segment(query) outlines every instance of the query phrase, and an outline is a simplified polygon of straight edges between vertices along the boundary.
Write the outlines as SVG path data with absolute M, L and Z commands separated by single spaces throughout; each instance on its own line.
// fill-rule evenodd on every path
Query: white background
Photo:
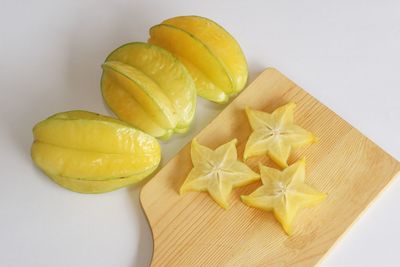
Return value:
M 30 159 L 31 129 L 35 123 L 56 112 L 73 109 L 83 109 L 108 114 L 99 92 L 100 65 L 111 50 L 128 41 L 147 41 L 149 27 L 173 16 L 191 14 L 206 16 L 220 23 L 236 37 L 246 54 L 250 68 L 250 82 L 267 66 L 274 66 L 299 84 L 395 157 L 400 160 L 400 1 L 390 1 L 163 1 L 53 1 L 0 0 L 0 114 L 1 118 L 0 147 L 1 184 L 0 189 L 0 266 L 123 266 L 148 266 L 152 251 L 151 233 L 138 202 L 138 195 L 141 185 L 101 195 L 82 195 L 62 189 L 35 168 Z M 341 240 L 322 262 L 322 266 L 399 266 L 400 210 L 400 182 L 398 177 Z M 164 163 L 224 108 L 200 100 L 196 119 L 192 130 L 187 136 L 177 137 L 163 146 Z

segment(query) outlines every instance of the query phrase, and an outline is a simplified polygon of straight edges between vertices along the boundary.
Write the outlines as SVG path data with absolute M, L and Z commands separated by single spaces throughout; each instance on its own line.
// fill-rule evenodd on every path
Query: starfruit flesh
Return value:
M 246 144 L 244 155 L 244 159 L 253 156 L 257 156 L 267 154 L 275 163 L 284 168 L 288 166 L 287 161 L 292 150 L 298 147 L 312 143 L 316 141 L 314 134 L 302 128 L 294 123 L 294 112 L 296 105 L 294 102 L 290 102 L 269 113 L 246 108 L 246 112 L 250 125 L 253 130 Z
M 196 139 L 193 139 L 191 147 L 191 155 L 193 167 L 180 189 L 180 193 L 183 193 L 191 191 L 198 191 L 200 192 L 207 191 L 210 195 L 222 208 L 226 209 L 229 207 L 228 200 L 231 192 L 234 188 L 246 185 L 259 179 L 259 175 L 253 171 L 246 165 L 238 160 L 236 146 L 237 140 L 234 139 L 227 143 L 220 146 L 214 150 L 199 144 Z
M 249 206 L 267 211 L 273 211 L 274 215 L 288 235 L 293 234 L 295 216 L 301 209 L 314 206 L 326 199 L 327 194 L 317 191 L 316 189 L 305 183 L 305 160 L 301 159 L 288 167 L 282 171 L 262 165 L 260 163 L 260 168 L 262 185 L 249 195 L 242 195 L 241 198 L 244 203 Z

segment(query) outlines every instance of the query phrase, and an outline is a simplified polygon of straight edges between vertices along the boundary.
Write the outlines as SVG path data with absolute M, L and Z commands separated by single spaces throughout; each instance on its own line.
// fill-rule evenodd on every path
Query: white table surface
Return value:
M 250 68 L 250 82 L 266 67 L 274 66 L 299 84 L 395 157 L 400 160 L 400 1 L 210 1 L 88 1 L 43 1 L 1 0 L 0 5 L 0 114 L 1 118 L 0 145 L 1 182 L 0 189 L 0 266 L 86 266 L 148 266 L 152 251 L 151 233 L 137 199 L 141 185 L 101 195 L 87 195 L 70 192 L 58 186 L 36 169 L 30 160 L 31 129 L 36 122 L 56 112 L 73 109 L 83 109 L 108 114 L 99 92 L 100 66 L 108 53 L 121 44 L 132 41 L 147 41 L 148 28 L 172 16 L 190 14 L 206 16 L 225 26 L 239 41 L 247 57 Z M 321 266 L 399 266 L 400 212 L 400 182 L 397 178 L 337 244 L 323 261 Z M 188 135 L 175 138 L 163 146 L 163 164 L 224 108 L 200 100 L 194 127 Z

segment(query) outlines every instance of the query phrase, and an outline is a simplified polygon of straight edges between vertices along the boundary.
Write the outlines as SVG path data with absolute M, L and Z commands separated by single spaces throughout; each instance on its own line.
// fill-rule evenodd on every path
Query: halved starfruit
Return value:
M 136 129 L 121 121 L 108 117 L 85 111 L 69 111 L 54 115 L 36 124 L 33 130 L 34 140 L 31 150 L 33 160 L 38 167 L 57 183 L 71 190 L 84 193 L 97 193 L 109 191 L 134 183 L 143 179 L 153 172 L 159 164 L 161 155 L 159 143 L 155 138 Z
M 181 16 L 165 20 L 161 24 L 154 26 L 150 29 L 150 37 L 149 42 L 167 49 L 183 62 L 191 74 L 195 81 L 198 95 L 215 102 L 222 103 L 227 101 L 229 97 L 236 94 L 242 90 L 247 82 L 248 70 L 246 59 L 237 41 L 222 27 L 213 21 L 204 17 L 194 16 Z
M 101 83 L 103 96 L 110 109 L 122 120 L 156 137 L 168 139 L 173 132 L 183 133 L 188 130 L 194 117 L 196 106 L 196 89 L 192 78 L 182 63 L 170 53 L 162 48 L 149 44 L 137 42 L 126 44 L 118 48 L 109 55 L 103 65 L 103 74 Z

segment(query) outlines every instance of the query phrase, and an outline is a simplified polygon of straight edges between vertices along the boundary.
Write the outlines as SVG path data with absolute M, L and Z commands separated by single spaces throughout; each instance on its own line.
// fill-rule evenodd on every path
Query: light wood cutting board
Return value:
M 327 200 L 315 208 L 304 209 L 296 218 L 294 235 L 288 237 L 274 218 L 272 214 L 245 206 L 240 200 L 239 196 L 251 192 L 261 184 L 257 183 L 234 190 L 231 200 L 231 208 L 227 211 L 223 210 L 205 193 L 194 192 L 179 196 L 178 190 L 192 167 L 190 155 L 190 144 L 188 144 L 153 177 L 142 189 L 140 199 L 153 233 L 154 247 L 152 266 L 288 266 L 308 266 L 315 265 L 394 177 L 400 170 L 400 163 L 393 158 L 333 112 L 295 84 L 275 69 L 267 69 L 230 104 L 221 113 L 218 117 L 197 135 L 199 143 L 214 148 L 234 138 L 238 139 L 238 155 L 241 160 L 244 147 L 251 130 L 243 110 L 245 106 L 269 112 L 290 101 L 296 102 L 295 123 L 315 133 L 319 142 L 296 151 L 290 158 L 289 163 L 301 157 L 306 157 L 306 182 L 329 195 Z M 268 165 L 272 164 L 266 156 L 247 160 L 248 165 L 258 172 L 257 164 L 260 160 Z

